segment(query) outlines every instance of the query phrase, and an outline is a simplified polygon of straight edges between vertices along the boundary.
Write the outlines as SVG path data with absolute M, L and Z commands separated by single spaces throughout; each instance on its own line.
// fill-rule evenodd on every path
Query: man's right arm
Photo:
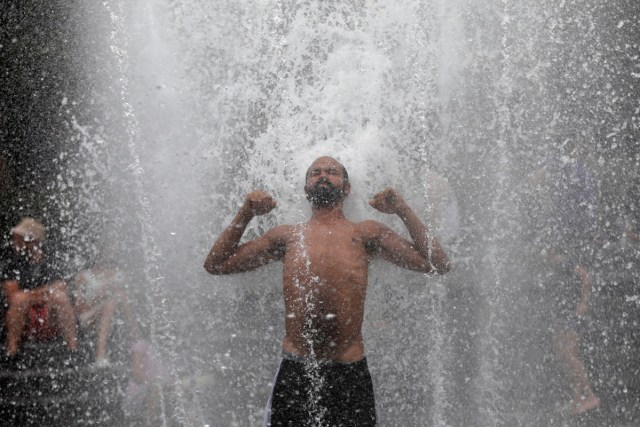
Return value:
M 17 280 L 5 280 L 1 282 L 2 286 L 2 290 L 4 294 L 4 296 L 7 300 L 10 299 L 13 294 L 17 292 L 21 291 L 21 289 Z
M 581 285 L 579 299 L 576 311 L 579 316 L 584 316 L 587 314 L 589 301 L 592 287 L 590 277 L 589 270 L 584 266 L 579 263 L 573 263 L 569 256 L 555 249 L 551 248 L 546 251 L 546 257 L 551 266 L 556 269 L 567 273 L 574 274 L 579 277 Z
M 17 271 L 18 269 L 14 261 L 13 254 L 8 250 L 2 251 L 2 255 L 5 259 L 0 272 L 0 283 L 4 297 L 8 299 L 11 294 L 21 290 L 18 278 L 19 278 Z
M 248 194 L 243 205 L 233 219 L 231 223 L 223 232 L 213 245 L 204 263 L 204 267 L 207 272 L 215 275 L 236 273 L 246 271 L 280 258 L 281 257 L 280 228 L 273 229 L 256 239 L 241 245 L 239 243 L 245 231 L 247 226 L 254 216 L 268 213 L 276 206 L 276 202 L 266 193 L 259 190 Z

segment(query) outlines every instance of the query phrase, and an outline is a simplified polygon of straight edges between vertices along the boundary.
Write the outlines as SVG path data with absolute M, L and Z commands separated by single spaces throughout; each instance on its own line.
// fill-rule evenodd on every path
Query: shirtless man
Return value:
M 379 257 L 405 268 L 425 273 L 446 273 L 450 267 L 449 259 L 437 240 L 430 236 L 425 226 L 395 190 L 389 188 L 378 194 L 369 202 L 372 207 L 384 213 L 398 215 L 407 227 L 413 243 L 400 236 L 382 223 L 371 220 L 355 223 L 345 218 L 342 205 L 350 190 L 348 175 L 343 165 L 332 157 L 320 157 L 312 163 L 306 174 L 305 193 L 312 206 L 312 218 L 305 224 L 277 226 L 255 239 L 240 245 L 239 241 L 252 218 L 269 212 L 276 207 L 276 202 L 266 193 L 257 190 L 248 194 L 240 210 L 212 247 L 204 264 L 206 271 L 216 275 L 237 273 L 253 269 L 274 261 L 283 261 L 283 290 L 285 306 L 285 335 L 283 345 L 283 358 L 266 413 L 271 418 L 264 424 L 275 426 L 289 425 L 296 426 L 326 425 L 365 426 L 377 425 L 373 389 L 365 357 L 362 326 L 370 260 Z

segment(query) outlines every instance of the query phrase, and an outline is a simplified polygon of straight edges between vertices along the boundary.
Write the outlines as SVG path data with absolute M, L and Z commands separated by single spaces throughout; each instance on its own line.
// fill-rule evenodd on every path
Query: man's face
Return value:
M 307 171 L 305 191 L 308 200 L 316 207 L 325 207 L 332 206 L 341 201 L 348 195 L 350 189 L 350 185 L 345 179 L 345 171 L 343 166 L 335 159 L 328 157 L 321 157 L 315 161 Z
M 42 258 L 42 251 L 40 242 L 36 239 L 17 233 L 13 233 L 11 236 L 11 242 L 13 247 L 16 252 L 34 262 L 39 262 Z

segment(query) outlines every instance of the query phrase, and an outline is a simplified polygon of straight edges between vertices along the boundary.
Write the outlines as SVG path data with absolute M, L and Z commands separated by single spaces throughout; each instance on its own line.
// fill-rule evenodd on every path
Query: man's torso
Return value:
M 284 350 L 298 355 L 312 355 L 316 358 L 352 362 L 364 358 L 364 349 L 361 331 L 368 278 L 368 266 L 372 250 L 371 243 L 374 239 L 365 223 L 354 223 L 344 220 L 329 225 L 309 223 L 288 228 L 285 234 L 284 274 L 283 283 L 285 306 L 285 337 Z
M 5 253 L 6 257 L 4 266 L 3 266 L 0 278 L 0 282 L 16 280 L 22 290 L 31 290 L 51 283 L 62 278 L 62 274 L 56 269 L 47 257 L 36 263 L 32 263 L 24 256 L 17 253 L 12 248 L 8 248 Z

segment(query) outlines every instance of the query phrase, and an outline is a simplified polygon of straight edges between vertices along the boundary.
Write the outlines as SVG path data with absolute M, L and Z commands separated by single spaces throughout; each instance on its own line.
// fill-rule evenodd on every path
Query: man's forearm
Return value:
M 428 229 L 409 206 L 405 203 L 403 208 L 397 213 L 404 223 L 417 249 L 431 264 L 437 273 L 447 273 L 450 269 L 450 261 L 444 250 L 435 238 L 430 238 Z
M 250 210 L 244 205 L 232 220 L 231 224 L 227 227 L 216 241 L 209 252 L 204 264 L 204 268 L 211 273 L 215 273 L 217 267 L 230 257 L 238 246 L 240 240 L 253 216 Z
M 580 277 L 581 281 L 581 288 L 579 304 L 584 304 L 582 305 L 588 306 L 589 301 L 591 292 L 591 282 L 588 270 L 584 267 L 580 265 L 576 265 L 574 272 Z

